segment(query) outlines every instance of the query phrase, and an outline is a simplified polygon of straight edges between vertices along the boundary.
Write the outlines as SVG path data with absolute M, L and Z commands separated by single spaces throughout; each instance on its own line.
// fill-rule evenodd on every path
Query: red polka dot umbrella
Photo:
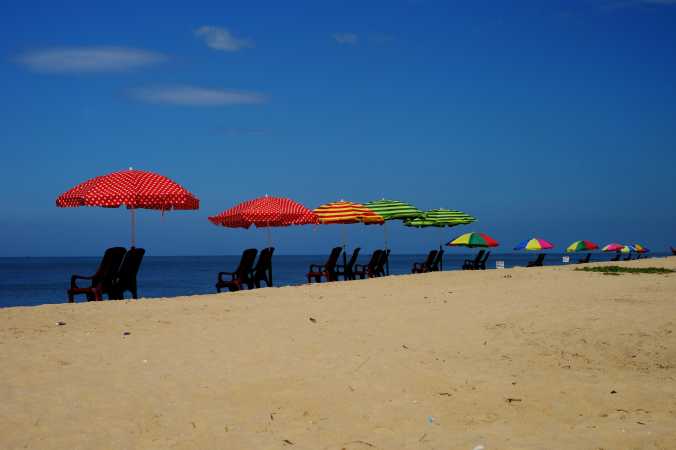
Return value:
M 194 195 L 178 184 L 167 177 L 151 172 L 130 169 L 129 170 L 116 172 L 106 175 L 96 177 L 79 184 L 73 188 L 59 196 L 56 201 L 57 207 L 98 206 L 108 208 L 117 208 L 124 205 L 131 211 L 132 227 L 132 247 L 135 246 L 135 209 L 150 209 L 163 211 L 176 210 L 195 210 L 199 208 L 199 201 Z
M 216 225 L 232 228 L 248 228 L 253 225 L 259 228 L 268 228 L 268 240 L 270 242 L 269 227 L 281 227 L 293 225 L 315 224 L 319 223 L 317 215 L 301 204 L 287 198 L 265 196 L 241 203 L 215 216 L 209 216 L 209 220 Z

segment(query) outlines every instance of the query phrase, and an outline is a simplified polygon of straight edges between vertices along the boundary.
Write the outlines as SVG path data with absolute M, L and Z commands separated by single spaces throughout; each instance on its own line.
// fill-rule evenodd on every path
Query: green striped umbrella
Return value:
M 476 220 L 476 218 L 460 211 L 444 209 L 434 209 L 429 211 L 424 212 L 423 215 L 417 218 L 407 220 L 403 223 L 407 226 L 420 228 L 433 226 L 436 227 L 450 227 L 460 225 L 470 224 Z
M 422 216 L 418 218 L 411 219 L 404 221 L 404 225 L 411 227 L 423 228 L 428 227 L 439 227 L 439 228 L 470 224 L 476 220 L 476 218 L 460 211 L 444 209 L 435 209 L 424 212 Z M 442 247 L 440 243 L 440 250 Z
M 386 221 L 383 228 L 385 237 L 385 250 L 388 251 L 387 225 L 387 221 L 392 220 L 405 220 L 418 218 L 423 214 L 422 211 L 410 204 L 405 202 L 393 200 L 382 199 L 365 203 L 364 206 L 365 206 L 384 218 Z M 386 260 L 386 270 L 389 275 L 389 260 Z
M 423 212 L 409 203 L 393 200 L 384 199 L 365 203 L 364 205 L 381 216 L 386 220 L 392 220 L 401 219 L 399 220 L 413 219 L 422 216 Z

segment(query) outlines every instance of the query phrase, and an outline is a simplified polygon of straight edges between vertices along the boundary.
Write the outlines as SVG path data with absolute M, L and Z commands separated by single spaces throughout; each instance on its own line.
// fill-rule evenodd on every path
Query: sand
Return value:
M 543 268 L 440 273 L 168 299 L 67 304 L 0 310 L 0 449 L 476 449 L 676 449 L 676 274 L 611 276 L 573 271 L 571 266 Z M 660 258 L 620 264 L 676 268 L 676 258 Z

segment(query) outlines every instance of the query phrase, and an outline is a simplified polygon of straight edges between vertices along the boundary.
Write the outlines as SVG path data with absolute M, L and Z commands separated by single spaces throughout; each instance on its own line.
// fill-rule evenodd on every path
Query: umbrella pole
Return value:
M 347 228 L 346 230 L 347 225 L 342 226 L 343 242 L 343 262 L 344 268 L 347 264 L 347 259 L 346 255 L 347 247 Z
M 387 222 L 386 220 L 383 224 L 384 230 L 384 235 L 386 258 L 385 262 L 386 274 L 388 275 L 390 274 L 389 267 L 389 256 L 387 255 L 388 247 L 388 241 L 387 226 Z
M 131 214 L 131 248 L 134 248 L 136 243 L 136 209 L 132 208 L 130 212 Z
M 440 252 L 443 251 L 442 245 L 443 243 L 443 231 L 444 227 L 439 227 L 440 233 L 440 239 L 439 250 Z M 443 254 L 439 262 L 439 270 L 442 271 L 443 271 Z

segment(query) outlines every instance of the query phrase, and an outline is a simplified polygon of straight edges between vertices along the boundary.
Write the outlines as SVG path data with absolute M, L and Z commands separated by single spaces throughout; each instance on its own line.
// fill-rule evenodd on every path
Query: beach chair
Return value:
M 443 249 L 439 249 L 435 258 L 431 266 L 430 265 L 429 271 L 438 271 L 442 270 L 443 264 L 443 259 L 444 251 Z
M 480 268 L 481 261 L 485 253 L 485 250 L 480 250 L 477 254 L 474 259 L 465 259 L 465 260 L 462 267 L 463 270 L 476 270 Z
M 70 287 L 67 291 L 68 299 L 71 303 L 75 301 L 75 296 L 81 294 L 85 294 L 88 301 L 101 301 L 104 293 L 110 297 L 110 291 L 115 277 L 126 252 L 126 249 L 122 247 L 113 247 L 105 251 L 98 268 L 95 274 L 88 276 L 75 274 L 71 276 Z M 78 280 L 90 280 L 90 285 L 86 287 L 76 285 Z
M 527 267 L 539 267 L 543 266 L 544 259 L 546 255 L 544 253 L 540 253 L 535 260 L 531 261 L 528 262 Z
M 307 275 L 308 283 L 312 283 L 313 278 L 317 283 L 321 282 L 321 278 L 324 277 L 328 281 L 337 281 L 336 270 L 336 265 L 342 250 L 342 247 L 334 247 L 332 250 L 325 264 L 321 265 L 314 264 L 310 265 Z
M 258 252 L 257 249 L 251 248 L 245 250 L 242 254 L 238 267 L 234 272 L 219 272 L 217 276 L 216 290 L 220 293 L 223 288 L 227 288 L 231 291 L 237 291 L 241 289 L 243 284 L 249 285 L 251 280 L 250 275 Z M 230 276 L 231 280 L 223 280 L 224 275 Z
M 489 255 L 490 257 L 491 251 L 488 251 L 484 256 L 480 263 L 480 264 L 479 268 L 482 270 L 486 270 L 486 265 Z
M 268 247 L 261 250 L 258 257 L 258 260 L 255 266 L 251 271 L 249 275 L 249 279 L 247 282 L 249 289 L 257 288 L 261 288 L 261 281 L 264 281 L 268 287 L 273 287 L 272 274 L 272 258 L 274 251 L 274 247 Z
M 617 252 L 615 257 L 611 258 L 610 261 L 620 261 L 621 259 L 621 253 L 619 252 Z
M 629 254 L 624 258 L 621 260 L 625 261 L 628 261 L 632 259 L 632 257 L 631 253 Z
M 576 262 L 578 264 L 589 263 L 591 258 L 591 253 L 589 253 L 583 258 L 582 258 Z
M 392 249 L 384 249 L 383 252 L 382 265 L 381 276 L 389 275 L 390 274 L 389 267 L 389 258 L 391 250 Z
M 358 247 L 354 249 L 354 250 L 350 259 L 346 264 L 342 264 L 336 265 L 336 277 L 342 276 L 344 280 L 353 280 L 356 278 L 354 272 L 354 267 L 356 263 L 358 256 L 360 252 L 360 248 Z
M 388 262 L 390 251 L 389 249 L 383 249 L 379 259 L 374 269 L 375 272 L 375 276 L 381 277 L 386 275 L 386 266 Z
M 417 263 L 419 262 L 414 263 L 412 268 L 411 273 L 421 273 L 428 272 L 436 257 L 438 250 L 431 250 L 428 254 L 424 262 Z
M 123 299 L 125 291 L 129 291 L 134 299 L 138 299 L 137 280 L 137 276 L 145 253 L 145 249 L 132 247 L 127 251 L 116 275 L 114 279 L 109 298 L 114 299 Z
M 384 251 L 380 249 L 374 251 L 368 264 L 364 265 L 356 264 L 354 272 L 355 276 L 359 276 L 360 279 L 370 278 L 374 277 L 379 276 L 379 270 L 382 270 L 382 266 L 384 263 L 383 259 Z
M 672 255 L 676 255 L 676 248 L 675 248 L 672 246 L 670 246 L 670 250 L 671 248 Z

